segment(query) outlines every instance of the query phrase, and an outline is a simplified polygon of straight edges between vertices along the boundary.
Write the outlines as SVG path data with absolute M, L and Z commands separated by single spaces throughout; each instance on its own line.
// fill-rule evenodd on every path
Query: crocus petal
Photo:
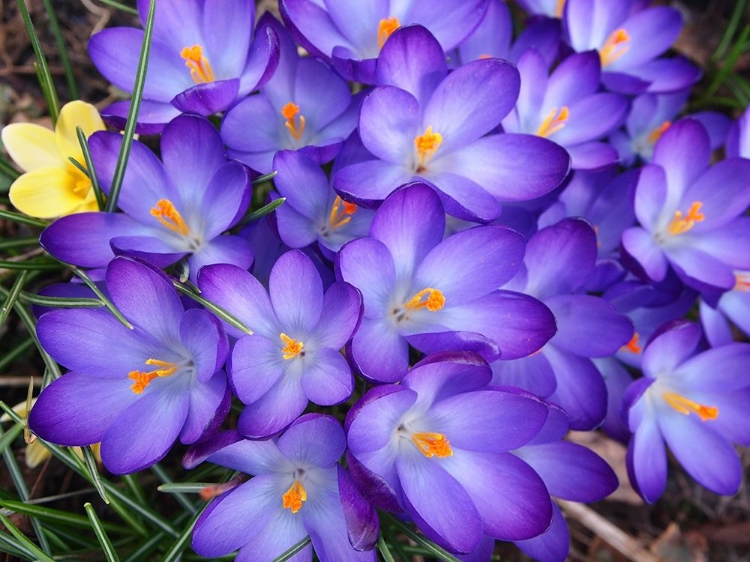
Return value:
M 39 169 L 55 167 L 67 167 L 68 163 L 65 157 L 59 153 L 54 132 L 40 125 L 29 123 L 12 123 L 4 127 L 1 132 L 3 145 L 11 157 L 23 170 L 27 172 Z
M 108 291 L 113 302 L 126 318 L 162 342 L 180 341 L 180 322 L 184 313 L 184 308 L 173 287 L 164 274 L 140 263 L 124 258 L 117 258 L 108 265 L 106 279 Z
M 663 280 L 666 276 L 668 267 L 668 263 L 662 249 L 656 244 L 652 236 L 645 229 L 638 227 L 633 227 L 628 229 L 623 233 L 622 240 L 623 247 L 628 254 L 634 258 L 643 269 L 648 277 L 654 281 L 659 282 Z
M 227 390 L 227 382 L 225 373 L 221 372 L 215 374 L 211 379 L 190 391 L 189 396 L 190 400 L 188 412 L 185 422 L 179 437 L 182 443 L 187 444 L 196 442 L 204 433 L 214 419 Z
M 442 206 L 436 193 L 425 184 L 415 183 L 393 194 L 385 201 L 376 214 L 371 224 L 370 235 L 384 243 L 394 260 L 396 278 L 406 280 L 410 278 L 417 267 L 428 253 L 442 240 L 445 220 Z
M 165 237 L 150 235 L 143 236 L 138 235 L 134 236 L 115 236 L 109 242 L 115 256 L 125 256 L 138 259 L 148 263 L 157 268 L 164 268 L 178 261 L 186 255 L 182 248 L 178 248 L 179 242 L 176 237 Z
M 373 548 L 379 536 L 379 521 L 377 512 L 362 494 L 347 471 L 341 465 L 337 465 L 338 483 L 341 501 L 349 543 L 356 550 L 369 550 Z
M 252 475 L 261 475 L 268 472 L 277 473 L 282 472 L 289 467 L 289 460 L 281 454 L 275 440 L 253 440 L 243 439 L 235 429 L 221 433 L 212 440 L 203 442 L 196 446 L 191 447 L 191 451 L 196 451 L 200 453 L 194 459 L 200 461 L 190 464 L 191 468 L 205 460 L 215 464 Z
M 243 435 L 250 438 L 266 438 L 283 430 L 297 418 L 304 410 L 308 403 L 308 400 L 297 377 L 288 375 L 280 378 L 278 382 L 266 393 L 256 401 L 246 406 L 243 410 L 238 421 L 238 428 Z
M 364 304 L 364 313 L 367 318 L 382 318 L 396 280 L 395 265 L 390 252 L 382 241 L 371 238 L 362 238 L 350 242 L 343 246 L 338 254 L 336 264 L 337 277 L 349 283 L 355 287 L 362 293 Z M 376 276 L 372 275 L 373 270 L 380 273 Z
M 281 325 L 285 330 L 289 330 L 291 338 L 297 333 L 306 334 L 311 332 L 320 319 L 323 305 L 323 287 L 320 275 L 311 260 L 305 254 L 298 250 L 293 250 L 282 255 L 277 261 L 270 274 L 269 287 L 271 302 Z
M 418 102 L 420 107 L 425 107 L 434 90 L 447 73 L 446 59 L 443 49 L 431 33 L 422 26 L 407 26 L 396 30 L 388 39 L 379 54 L 376 72 L 376 84 L 394 86 L 410 93 Z
M 198 21 L 202 24 L 207 52 L 212 53 L 211 64 L 216 76 L 240 76 L 245 60 L 244 56 L 249 50 L 256 13 L 254 2 L 248 1 L 234 2 L 228 5 L 219 0 L 208 0 L 204 3 L 202 16 Z
M 280 502 L 278 478 L 273 475 L 264 474 L 251 479 L 215 501 L 204 511 L 196 522 L 191 545 L 195 551 L 203 556 L 216 557 L 229 553 L 243 546 L 270 522 Z
M 645 374 L 655 378 L 659 373 L 668 373 L 672 371 L 695 352 L 701 337 L 701 330 L 698 325 L 687 322 L 681 322 L 658 334 L 649 342 L 643 353 L 642 362 L 642 368 Z
M 537 536 L 549 526 L 552 516 L 551 500 L 542 480 L 525 462 L 510 454 L 488 454 L 459 450 L 451 457 L 445 459 L 444 466 L 446 471 L 459 481 L 471 498 L 480 515 L 485 533 L 502 540 L 521 540 Z
M 655 147 L 652 162 L 663 167 L 666 174 L 669 195 L 668 201 L 679 200 L 679 196 L 704 173 L 709 166 L 710 160 L 710 142 L 707 132 L 699 122 L 691 119 L 682 119 L 668 128 L 661 136 Z
M 520 85 L 520 77 L 516 68 L 510 63 L 497 59 L 486 59 L 471 62 L 457 69 L 447 76 L 437 87 L 424 110 L 423 124 L 434 128 L 443 138 L 439 151 L 451 151 L 470 143 L 492 130 L 513 107 L 518 96 Z
M 745 378 L 744 374 L 750 358 L 750 346 L 742 343 L 729 343 L 720 347 L 713 348 L 694 356 L 675 367 L 674 372 L 665 376 L 679 382 L 680 385 L 694 390 L 711 392 L 720 389 L 725 392 L 738 391 L 748 386 L 748 382 Z M 721 368 L 715 368 L 720 364 Z M 650 372 L 656 374 L 656 370 Z
M 281 351 L 280 341 L 276 342 L 262 336 L 253 335 L 242 337 L 236 342 L 233 352 L 230 372 L 234 388 L 238 397 L 243 403 L 248 404 L 258 400 L 275 385 L 284 374 L 285 366 Z
M 623 28 L 629 37 L 628 50 L 623 56 L 613 61 L 607 68 L 614 71 L 631 68 L 651 60 L 663 53 L 673 44 L 680 32 L 683 22 L 679 11 L 668 7 L 660 6 L 641 11 L 630 16 L 624 23 Z
M 352 393 L 354 381 L 351 371 L 346 361 L 339 351 L 326 347 L 316 352 L 314 360 L 306 369 L 302 379 L 302 387 L 308 399 L 314 403 L 321 405 L 331 405 L 339 403 L 347 399 Z
M 55 128 L 55 135 L 60 155 L 67 157 L 75 157 L 81 164 L 85 163 L 77 134 L 77 127 L 81 128 L 86 138 L 90 137 L 94 132 L 104 130 L 105 126 L 96 107 L 90 104 L 76 100 L 64 105 L 61 109 Z
M 189 407 L 189 396 L 182 385 L 175 384 L 161 390 L 147 393 L 124 411 L 113 422 L 102 438 L 101 453 L 103 462 L 109 471 L 115 474 L 122 474 L 134 472 L 150 466 L 165 456 L 181 431 L 187 416 Z
M 575 170 L 596 171 L 613 165 L 618 162 L 619 156 L 616 150 L 609 144 L 598 142 L 590 142 L 578 145 L 565 147 L 571 158 L 571 167 Z
M 13 182 L 9 195 L 12 204 L 20 211 L 28 215 L 41 218 L 52 218 L 83 210 L 92 211 L 97 209 L 95 198 L 93 201 L 94 207 L 86 203 L 90 192 L 89 188 L 83 193 L 75 192 L 79 187 L 79 182 L 86 180 L 68 168 L 60 167 L 49 168 L 40 168 L 22 175 Z
M 348 283 L 337 282 L 331 285 L 325 293 L 321 318 L 315 330 L 316 338 L 319 346 L 335 349 L 339 349 L 347 342 L 354 332 L 360 320 L 362 309 L 362 297 L 358 290 Z
M 396 460 L 396 466 L 407 504 L 407 510 L 418 516 L 420 527 L 427 536 L 447 546 L 457 552 L 467 553 L 475 549 L 482 537 L 482 521 L 475 505 L 463 486 L 441 466 L 418 453 L 406 455 L 399 455 Z M 440 490 L 441 494 L 427 494 L 424 490 Z
M 707 170 L 687 191 L 685 198 L 691 201 L 700 201 L 704 205 L 700 208 L 706 217 L 709 224 L 705 225 L 699 224 L 702 229 L 694 231 L 714 229 L 724 225 L 741 215 L 750 203 L 750 196 L 745 188 L 746 184 L 745 178 L 750 176 L 750 161 L 743 159 L 730 159 L 719 162 Z
M 192 254 L 188 259 L 188 264 L 190 271 L 190 281 L 196 284 L 198 273 L 202 267 L 215 264 L 228 264 L 236 266 L 244 270 L 248 269 L 253 264 L 254 256 L 252 246 L 249 241 L 239 236 L 227 235 L 218 236 Z
M 278 152 L 274 158 L 273 168 L 278 172 L 274 179 L 274 183 L 281 196 L 286 197 L 287 201 L 279 210 L 292 206 L 297 212 L 309 220 L 316 219 L 327 204 L 329 193 L 329 185 L 327 177 L 320 167 L 306 156 L 296 151 L 284 150 Z M 280 228 L 280 232 L 284 231 Z
M 389 320 L 381 319 L 372 319 L 364 317 L 351 343 L 352 359 L 360 373 L 368 379 L 384 382 L 395 382 L 401 379 L 406 373 L 408 369 L 408 342 L 397 333 Z
M 598 91 L 600 84 L 600 57 L 598 51 L 588 51 L 586 52 L 572 54 L 561 62 L 550 76 L 545 95 L 546 106 L 559 108 L 576 102 L 594 94 Z
M 282 454 L 288 459 L 297 462 L 318 467 L 330 467 L 336 464 L 346 448 L 346 439 L 340 423 L 334 417 L 318 414 L 308 414 L 298 419 L 279 439 L 277 444 Z M 314 443 L 315 447 L 310 445 Z
M 577 144 L 598 139 L 608 134 L 624 122 L 630 108 L 628 99 L 624 96 L 612 93 L 601 93 L 592 95 L 571 104 L 569 109 L 571 117 L 565 127 L 552 135 L 552 140 L 565 146 Z
M 556 503 L 552 502 L 553 517 L 549 528 L 545 532 L 534 538 L 523 541 L 513 541 L 525 554 L 535 559 L 551 562 L 562 562 L 567 559 L 570 548 L 570 538 L 566 522 L 564 517 Z
M 285 22 L 297 41 L 316 54 L 325 57 L 330 57 L 334 47 L 341 46 L 352 47 L 350 41 L 343 36 L 327 11 L 317 4 L 308 0 L 284 0 L 280 5 L 280 10 Z M 304 41 L 300 41 L 302 37 Z
M 253 562 L 257 560 L 273 560 L 280 556 L 305 537 L 308 533 L 301 520 L 288 510 L 283 508 L 279 502 L 278 507 L 272 516 L 270 522 L 242 547 L 235 561 L 240 562 Z M 308 546 L 288 561 L 291 562 L 307 562 L 312 560 L 312 547 Z
M 447 214 L 465 221 L 487 223 L 497 218 L 501 211 L 501 207 L 494 196 L 477 183 L 463 176 L 447 172 L 431 172 L 429 176 L 430 183 L 435 186 Z
M 202 383 L 207 382 L 223 364 L 223 359 L 217 358 L 220 341 L 223 335 L 217 328 L 216 320 L 207 312 L 199 309 L 189 309 L 182 315 L 179 328 L 180 340 L 191 355 L 197 380 Z
M 648 419 L 637 428 L 629 445 L 627 457 L 627 463 L 628 473 L 631 481 L 645 500 L 650 503 L 655 502 L 662 494 L 666 486 L 667 476 L 667 462 L 666 449 L 662 437 L 655 419 Z
M 62 445 L 69 446 L 89 445 L 100 441 L 115 418 L 140 397 L 131 391 L 126 381 L 126 372 L 121 373 L 123 381 L 88 376 L 75 372 L 70 372 L 46 387 L 34 404 L 29 417 L 29 428 L 42 439 Z
M 362 143 L 374 155 L 381 159 L 394 164 L 410 163 L 414 148 L 414 138 L 423 132 L 419 131 L 420 121 L 420 110 L 418 102 L 410 93 L 395 87 L 383 86 L 376 89 L 364 99 L 360 112 L 359 130 Z
M 521 388 L 541 397 L 547 397 L 553 393 L 557 385 L 553 370 L 543 352 L 530 356 L 508 361 L 500 360 L 492 362 L 493 377 L 492 384 L 497 385 L 512 386 Z
M 46 351 L 58 362 L 71 370 L 100 377 L 113 378 L 125 376 L 134 369 L 142 366 L 154 344 L 153 340 L 140 329 L 128 330 L 111 313 L 101 310 L 70 309 L 72 310 L 54 310 L 42 316 L 37 327 L 37 334 Z M 117 342 L 117 353 L 111 353 L 113 340 Z
M 137 117 L 138 121 L 135 132 L 144 135 L 157 135 L 163 131 L 165 124 L 180 115 L 180 111 L 167 101 L 162 102 L 145 99 L 140 104 Z M 119 130 L 124 130 L 130 110 L 130 100 L 122 100 L 113 103 L 101 111 L 102 117 L 107 124 Z
M 181 112 L 207 116 L 227 109 L 237 97 L 239 89 L 239 78 L 227 80 L 219 80 L 208 83 L 196 85 L 176 95 L 170 102 Z
M 334 175 L 333 185 L 337 192 L 341 193 L 346 199 L 368 207 L 373 207 L 378 202 L 383 200 L 398 187 L 411 181 L 414 177 L 411 171 L 402 165 L 397 165 L 381 160 L 369 160 L 364 162 L 355 163 L 340 170 Z

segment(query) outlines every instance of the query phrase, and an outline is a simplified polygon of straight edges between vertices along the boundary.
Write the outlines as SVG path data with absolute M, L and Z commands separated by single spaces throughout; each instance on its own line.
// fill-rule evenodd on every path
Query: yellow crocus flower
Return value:
M 2 129 L 2 142 L 13 160 L 26 172 L 11 185 L 9 195 L 12 204 L 21 212 L 37 218 L 54 218 L 74 213 L 99 210 L 89 178 L 68 160 L 72 157 L 84 165 L 84 158 L 77 138 L 76 127 L 80 126 L 87 138 L 96 131 L 104 130 L 105 126 L 97 110 L 93 105 L 80 101 L 74 101 L 65 105 L 61 110 L 54 132 L 39 125 L 28 123 L 11 124 Z

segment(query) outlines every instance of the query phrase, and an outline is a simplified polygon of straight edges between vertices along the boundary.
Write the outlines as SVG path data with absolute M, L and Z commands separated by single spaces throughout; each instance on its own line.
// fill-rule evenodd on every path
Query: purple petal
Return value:
M 264 86 L 271 78 L 279 63 L 279 39 L 274 29 L 269 26 L 259 22 L 256 35 L 251 44 L 245 66 L 240 77 L 239 95 L 244 95 L 256 89 Z
M 189 404 L 189 396 L 182 385 L 173 384 L 158 391 L 146 393 L 117 417 L 102 438 L 101 454 L 104 465 L 111 473 L 118 474 L 132 473 L 147 467 L 159 461 L 166 455 L 182 429 L 188 414 Z
M 180 323 L 184 312 L 184 308 L 175 290 L 165 275 L 150 267 L 125 258 L 115 258 L 107 268 L 106 283 L 111 299 L 115 305 L 126 318 L 163 343 L 179 341 Z
M 687 322 L 682 322 L 663 332 L 655 334 L 648 343 L 642 357 L 642 369 L 647 376 L 655 377 L 662 373 L 670 373 L 694 353 L 701 338 L 701 330 L 698 325 Z
M 662 494 L 666 486 L 667 476 L 667 460 L 666 449 L 662 437 L 655 419 L 648 419 L 637 428 L 629 445 L 627 457 L 628 474 L 631 482 L 644 499 L 650 503 L 655 502 Z
M 170 102 L 160 102 L 143 99 L 139 107 L 135 132 L 141 135 L 156 135 L 161 133 L 167 123 L 181 114 Z M 130 110 L 130 100 L 122 100 L 113 103 L 102 110 L 101 115 L 106 124 L 118 130 L 124 130 Z
M 279 557 L 308 535 L 302 521 L 279 503 L 268 524 L 253 536 L 241 549 L 234 561 L 239 562 L 254 562 L 258 560 L 273 560 Z M 312 547 L 308 546 L 288 561 L 290 562 L 312 562 Z
M 373 548 L 379 536 L 379 521 L 377 512 L 365 498 L 355 484 L 348 472 L 338 464 L 337 469 L 339 490 L 341 498 L 341 506 L 343 510 L 349 542 L 355 550 L 369 550 Z
M 545 95 L 545 105 L 551 107 L 560 107 L 570 105 L 594 94 L 599 90 L 600 82 L 600 57 L 598 51 L 588 51 L 581 53 L 574 53 L 562 61 L 552 73 L 549 78 Z
M 265 394 L 278 382 L 285 372 L 285 362 L 282 356 L 280 340 L 274 341 L 262 336 L 244 336 L 237 341 L 233 350 L 230 372 L 232 383 L 237 396 L 243 403 L 248 404 L 255 402 Z
M 204 236 L 208 239 L 214 238 L 232 226 L 246 213 L 250 200 L 250 179 L 246 168 L 237 162 L 228 162 L 218 168 L 207 184 L 194 184 L 198 188 L 192 193 L 193 199 L 185 194 L 185 200 L 192 200 L 198 205 L 205 224 Z
M 391 440 L 393 431 L 406 411 L 413 406 L 417 398 L 417 393 L 401 385 L 381 385 L 370 390 L 364 396 L 347 414 L 346 427 L 349 450 L 353 455 L 360 455 L 386 448 Z
M 611 145 L 599 142 L 589 142 L 584 144 L 565 148 L 571 157 L 571 166 L 574 170 L 597 171 L 603 168 L 609 167 L 617 163 L 619 159 L 618 153 Z
M 537 560 L 552 561 L 563 561 L 567 559 L 570 548 L 570 538 L 566 522 L 564 517 L 556 503 L 552 502 L 552 509 L 553 513 L 551 525 L 545 532 L 538 536 L 527 540 L 514 542 L 525 554 Z
M 439 194 L 446 213 L 465 221 L 488 223 L 497 218 L 501 211 L 501 207 L 494 196 L 477 183 L 463 176 L 446 172 L 428 174 L 430 183 L 434 185 Z
M 278 172 L 274 179 L 274 183 L 281 196 L 286 197 L 287 201 L 279 210 L 290 207 L 309 220 L 317 219 L 328 204 L 329 190 L 329 185 L 327 177 L 320 167 L 302 153 L 293 151 L 284 150 L 278 152 L 274 158 L 273 169 Z
M 255 439 L 261 439 L 269 437 L 281 431 L 291 424 L 304 410 L 308 402 L 298 378 L 294 376 L 282 376 L 276 384 L 258 400 L 245 406 L 238 420 L 238 429 L 244 436 Z
M 743 343 L 729 343 L 720 347 L 710 349 L 692 357 L 683 362 L 676 367 L 672 376 L 680 385 L 693 390 L 710 392 L 714 391 L 729 392 L 738 391 L 749 386 L 743 375 L 750 359 L 750 346 Z
M 701 210 L 706 216 L 706 225 L 700 224 L 701 230 L 696 229 L 696 234 L 702 230 L 708 230 L 723 226 L 744 213 L 750 202 L 750 196 L 746 188 L 747 182 L 745 178 L 750 177 L 750 161 L 744 158 L 724 160 L 716 164 L 709 169 L 690 187 L 685 195 L 685 200 L 700 201 L 703 205 Z
M 362 238 L 348 243 L 342 247 L 337 257 L 336 266 L 337 278 L 347 282 L 355 287 L 362 293 L 364 304 L 364 315 L 369 318 L 382 318 L 385 314 L 385 309 L 387 305 L 396 280 L 394 260 L 388 248 L 381 241 L 371 238 Z M 375 271 L 379 273 L 375 276 L 371 273 Z
M 400 186 L 411 181 L 414 176 L 406 167 L 379 160 L 369 160 L 364 162 L 356 163 L 339 170 L 334 176 L 333 185 L 337 192 L 341 193 L 345 199 L 367 207 L 372 207 L 375 203 L 383 200 Z
M 352 359 L 356 367 L 363 376 L 371 380 L 382 382 L 397 382 L 406 374 L 409 364 L 407 341 L 398 334 L 389 320 L 364 317 L 351 342 L 351 349 Z
M 341 33 L 327 11 L 320 6 L 309 0 L 285 0 L 280 3 L 280 10 L 285 22 L 297 41 L 313 53 L 325 57 L 330 57 L 334 48 L 341 45 L 351 47 L 351 43 Z M 305 41 L 300 41 L 301 37 Z
M 625 55 L 611 63 L 607 68 L 614 71 L 632 68 L 655 58 L 670 48 L 679 34 L 683 24 L 682 17 L 677 10 L 661 6 L 648 9 L 632 15 L 625 21 L 622 27 L 627 33 L 630 39 L 628 43 L 629 47 Z
M 364 99 L 360 112 L 359 130 L 362 143 L 374 156 L 393 164 L 404 164 L 410 162 L 414 151 L 414 139 L 423 132 L 419 130 L 421 119 L 421 114 L 418 102 L 410 93 L 395 87 L 385 86 L 377 88 Z
M 340 403 L 347 399 L 352 393 L 354 381 L 350 368 L 346 360 L 339 351 L 325 347 L 316 352 L 314 359 L 306 368 L 302 380 L 302 387 L 308 399 L 314 403 L 327 406 Z
M 216 76 L 238 76 L 242 71 L 245 60 L 243 55 L 249 50 L 256 13 L 254 2 L 246 0 L 232 3 L 227 5 L 220 0 L 207 0 L 204 5 L 202 17 L 198 20 L 202 25 L 206 46 L 206 51 L 212 53 L 211 64 Z
M 100 442 L 105 433 L 117 416 L 140 397 L 132 392 L 126 378 L 126 372 L 121 373 L 122 382 L 106 378 L 88 376 L 75 372 L 71 372 L 54 381 L 41 392 L 31 411 L 29 418 L 29 428 L 42 439 L 61 445 L 68 446 L 88 445 Z
M 209 116 L 221 111 L 226 110 L 237 97 L 239 89 L 239 78 L 227 80 L 218 80 L 208 83 L 196 85 L 176 95 L 170 102 L 183 113 L 193 113 L 198 115 Z
M 316 268 L 310 259 L 305 254 L 298 250 L 293 250 L 284 254 L 278 259 L 271 272 L 269 283 L 269 289 L 271 302 L 281 325 L 285 330 L 289 330 L 291 338 L 296 333 L 306 334 L 312 331 L 320 319 L 324 300 L 322 280 Z
M 592 95 L 571 104 L 570 109 L 571 118 L 563 129 L 553 134 L 553 140 L 565 146 L 577 144 L 598 139 L 608 134 L 621 125 L 627 116 L 630 108 L 628 99 L 624 96 L 612 93 L 601 93 Z
M 557 385 L 554 373 L 543 352 L 514 360 L 502 360 L 494 361 L 491 365 L 493 372 L 492 385 L 512 386 L 521 388 L 541 397 L 547 397 L 553 393 Z
M 675 200 L 708 169 L 710 161 L 710 142 L 707 132 L 699 122 L 691 119 L 682 119 L 668 128 L 660 138 L 655 147 L 652 162 L 662 166 L 665 170 L 670 198 Z
M 251 266 L 254 259 L 254 255 L 251 244 L 246 239 L 232 235 L 226 235 L 217 237 L 204 245 L 188 258 L 191 282 L 196 283 L 198 274 L 203 266 L 218 264 L 226 264 L 233 265 L 245 270 Z
M 189 466 L 193 467 L 206 460 L 212 463 L 251 475 L 262 475 L 266 473 L 281 473 L 289 468 L 289 460 L 284 457 L 279 450 L 275 440 L 254 441 L 242 438 L 236 430 L 231 430 L 220 433 L 212 439 L 191 447 L 191 451 L 196 451 L 200 454 L 191 456 L 199 462 L 192 462 Z
M 624 250 L 638 262 L 650 279 L 660 283 L 666 276 L 668 267 L 668 263 L 662 250 L 655 242 L 651 234 L 642 228 L 638 227 L 632 227 L 623 232 L 622 241 Z
M 191 389 L 189 396 L 190 400 L 188 412 L 185 422 L 179 437 L 182 443 L 187 444 L 196 442 L 212 424 L 227 392 L 227 381 L 226 376 L 222 371 L 214 375 L 210 380 Z
M 315 330 L 316 340 L 320 346 L 339 350 L 351 338 L 359 323 L 362 312 L 362 297 L 358 290 L 348 283 L 337 282 L 331 285 L 325 293 L 321 318 Z
M 330 416 L 315 414 L 307 414 L 297 420 L 279 439 L 277 443 L 280 451 L 288 459 L 294 462 L 319 467 L 329 467 L 335 465 L 343 454 L 346 447 L 346 440 L 342 427 L 336 419 Z
M 224 357 L 220 357 L 219 347 L 223 336 L 214 319 L 208 312 L 198 309 L 188 309 L 182 316 L 179 327 L 180 335 L 180 340 L 190 355 L 194 364 L 194 370 L 198 382 L 203 383 L 207 382 L 224 364 Z

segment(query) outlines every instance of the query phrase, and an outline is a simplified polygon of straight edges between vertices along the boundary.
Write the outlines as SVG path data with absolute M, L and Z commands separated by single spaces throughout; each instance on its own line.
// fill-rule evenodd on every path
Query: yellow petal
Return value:
M 41 218 L 53 218 L 73 213 L 79 211 L 82 204 L 87 203 L 91 195 L 91 186 L 86 177 L 79 171 L 71 167 L 67 169 L 57 168 L 49 168 L 27 173 L 21 176 L 11 185 L 9 195 L 12 204 L 20 211 L 31 216 Z
M 66 159 L 70 155 L 84 165 L 84 161 L 76 131 L 76 127 L 81 127 L 87 138 L 96 131 L 104 130 L 105 126 L 97 110 L 93 105 L 80 101 L 72 101 L 62 107 L 55 129 L 56 140 L 59 151 Z
M 28 123 L 15 123 L 2 128 L 2 142 L 13 160 L 25 171 L 32 171 L 43 168 L 59 167 L 67 164 L 67 159 L 62 156 L 58 148 L 56 137 L 54 132 L 39 125 Z
M 37 440 L 26 446 L 25 455 L 25 460 L 27 467 L 34 469 L 52 455 L 47 448 L 39 441 Z

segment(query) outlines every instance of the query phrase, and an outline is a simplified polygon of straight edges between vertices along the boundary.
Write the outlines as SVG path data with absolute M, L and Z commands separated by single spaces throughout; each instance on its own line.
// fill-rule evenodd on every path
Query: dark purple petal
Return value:
M 341 498 L 341 505 L 344 514 L 349 542 L 355 550 L 369 550 L 373 548 L 378 538 L 379 532 L 379 521 L 377 512 L 365 498 L 355 484 L 348 472 L 341 466 L 337 465 L 339 491 Z
M 571 166 L 574 170 L 597 171 L 603 168 L 609 167 L 617 163 L 619 159 L 618 153 L 611 145 L 599 142 L 590 142 L 565 148 L 571 157 Z
M 453 395 L 476 390 L 486 385 L 491 379 L 491 373 L 486 362 L 476 354 L 468 352 L 443 352 L 430 355 L 415 365 L 404 380 L 402 384 L 420 394 L 420 403 L 429 404 L 442 400 Z
M 567 559 L 570 548 L 570 538 L 566 522 L 564 517 L 556 503 L 552 502 L 552 509 L 553 513 L 551 525 L 545 532 L 534 538 L 522 541 L 514 541 L 515 545 L 527 555 L 537 560 L 543 560 L 549 562 L 563 562 Z
M 190 402 L 187 417 L 179 437 L 182 443 L 187 444 L 196 442 L 216 420 L 216 415 L 227 393 L 227 380 L 224 371 L 215 374 L 209 381 L 192 387 L 189 393 Z M 218 420 L 219 425 L 223 420 Z
M 466 331 L 450 331 L 448 332 L 438 332 L 412 333 L 406 337 L 409 344 L 426 354 L 437 353 L 449 350 L 472 352 L 478 354 L 488 361 L 492 361 L 500 357 L 501 351 L 496 342 L 476 332 Z M 418 330 L 419 326 L 413 329 Z
M 263 86 L 270 80 L 279 63 L 279 39 L 274 29 L 259 22 L 256 35 L 250 47 L 245 66 L 240 77 L 239 95 L 243 95 Z
M 142 100 L 139 107 L 135 132 L 141 135 L 156 135 L 161 133 L 167 123 L 181 114 L 171 103 L 146 100 Z M 102 110 L 100 115 L 106 124 L 118 130 L 124 130 L 130 110 L 130 100 L 122 100 L 113 103 Z
M 492 362 L 493 377 L 492 384 L 510 386 L 521 388 L 541 397 L 547 397 L 553 393 L 557 385 L 553 370 L 543 352 L 513 360 L 500 360 Z
M 562 61 L 551 74 L 548 81 L 545 96 L 546 106 L 559 108 L 573 104 L 596 93 L 600 86 L 600 57 L 597 51 L 593 50 L 580 53 L 574 53 Z
M 156 463 L 166 455 L 182 429 L 188 414 L 189 404 L 189 394 L 182 385 L 173 383 L 169 386 L 147 393 L 121 413 L 113 422 L 102 438 L 101 451 L 102 460 L 106 468 L 114 474 L 123 474 L 135 472 Z
M 107 269 L 106 282 L 111 299 L 115 305 L 125 317 L 164 344 L 180 341 L 180 324 L 184 311 L 184 307 L 167 277 L 159 271 L 143 264 L 124 258 L 117 258 L 111 262 Z
M 463 176 L 447 172 L 433 173 L 429 174 L 430 185 L 434 185 L 440 197 L 446 213 L 463 220 L 474 222 L 487 223 L 497 218 L 501 211 L 501 207 L 494 196 L 477 183 Z
M 394 86 L 410 93 L 418 102 L 419 106 L 425 107 L 431 95 L 439 83 L 447 74 L 447 66 L 443 49 L 431 33 L 422 26 L 409 26 L 397 29 L 388 39 L 379 53 L 375 77 L 377 84 Z
M 239 88 L 239 78 L 225 80 L 218 80 L 208 83 L 196 85 L 176 95 L 170 102 L 183 113 L 191 113 L 199 115 L 208 116 L 227 109 L 237 97 Z
M 372 472 L 356 459 L 349 450 L 346 454 L 347 468 L 351 474 L 359 489 L 362 490 L 365 496 L 375 507 L 392 512 L 399 513 L 404 512 L 399 505 L 396 495 L 394 491 L 384 478 Z
M 121 373 L 122 381 L 83 375 L 76 372 L 71 372 L 52 382 L 42 391 L 34 405 L 29 416 L 29 428 L 37 435 L 47 441 L 66 446 L 88 445 L 100 442 L 107 430 L 120 413 L 136 401 L 140 397 L 131 391 L 126 376 L 126 372 Z

